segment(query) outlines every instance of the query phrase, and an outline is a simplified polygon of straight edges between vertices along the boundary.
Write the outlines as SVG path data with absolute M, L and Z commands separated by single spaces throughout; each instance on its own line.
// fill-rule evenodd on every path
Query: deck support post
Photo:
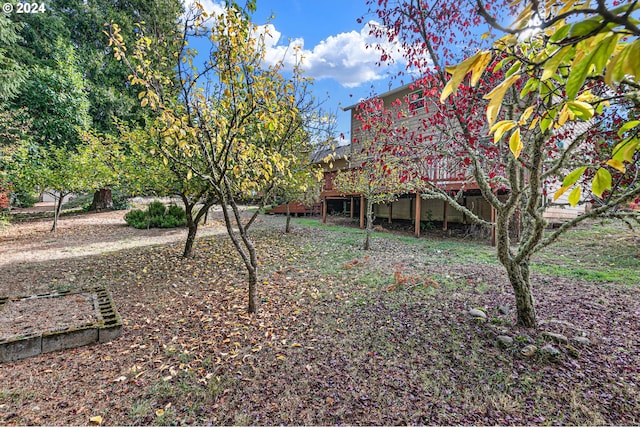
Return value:
M 392 222 L 393 204 L 393 202 L 389 202 L 388 207 L 388 223 L 391 224 Z
M 322 217 L 321 221 L 323 224 L 326 223 L 327 213 L 327 201 L 326 197 L 323 197 L 322 202 L 322 207 L 321 205 L 322 213 Z
M 360 229 L 364 229 L 365 227 L 365 200 L 364 195 L 360 195 L 360 221 L 359 225 Z
M 421 213 L 421 196 L 419 192 L 416 192 L 415 213 L 415 228 L 414 233 L 416 237 L 420 237 Z
M 443 226 L 442 230 L 444 231 L 447 231 L 448 227 L 448 204 L 445 200 L 444 202 L 443 209 Z
M 354 217 L 354 197 L 350 197 L 350 219 L 353 219 Z

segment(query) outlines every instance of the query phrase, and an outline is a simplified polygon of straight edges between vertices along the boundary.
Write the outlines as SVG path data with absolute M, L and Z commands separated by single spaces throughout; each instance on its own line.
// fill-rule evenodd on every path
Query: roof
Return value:
M 347 159 L 350 152 L 350 145 L 342 145 L 344 146 L 331 147 L 323 148 L 313 153 L 311 157 L 311 163 L 315 164 L 322 163 L 327 156 L 333 155 L 333 160 L 342 159 Z
M 385 98 L 405 90 L 415 83 L 416 82 L 413 82 L 406 84 L 399 87 L 383 93 L 376 96 L 378 98 Z M 342 111 L 346 111 L 354 109 L 360 105 L 360 102 L 357 103 L 346 107 L 342 107 Z

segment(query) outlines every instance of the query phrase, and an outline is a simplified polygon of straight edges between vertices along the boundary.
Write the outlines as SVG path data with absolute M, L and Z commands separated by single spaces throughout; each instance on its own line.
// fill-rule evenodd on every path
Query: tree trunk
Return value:
M 55 234 L 56 232 L 57 234 L 57 225 L 58 221 L 61 211 L 63 202 L 65 195 L 63 192 L 60 192 L 57 200 L 55 204 L 54 215 L 54 219 L 52 227 L 50 231 Z
M 289 233 L 290 231 L 290 224 L 291 216 L 289 203 L 287 203 L 286 206 L 286 218 L 285 233 Z
M 518 264 L 513 263 L 512 265 L 506 266 L 509 279 L 515 294 L 517 314 L 517 324 L 527 328 L 534 328 L 537 326 L 535 306 L 530 282 L 528 262 L 522 262 Z
M 531 287 L 530 276 L 530 254 L 520 257 L 516 254 L 512 253 L 509 234 L 509 230 L 510 218 L 513 211 L 509 209 L 502 209 L 497 212 L 496 225 L 496 241 L 498 258 L 506 270 L 511 285 L 513 289 L 516 301 L 517 317 L 517 324 L 527 328 L 535 328 L 537 324 L 534 300 Z M 521 251 L 527 251 L 527 248 L 520 248 Z
M 111 189 L 105 188 L 97 190 L 94 194 L 92 203 L 89 209 L 91 211 L 99 211 L 111 209 L 113 208 L 112 193 Z
M 247 266 L 248 274 L 248 313 L 252 314 L 257 312 L 257 266 L 253 265 L 254 266 Z
M 252 314 L 257 313 L 258 307 L 257 294 L 258 260 L 256 250 L 254 244 L 249 237 L 247 232 L 249 227 L 258 214 L 257 210 L 251 220 L 246 223 L 243 222 L 240 212 L 236 203 L 232 196 L 232 192 L 227 186 L 221 198 L 221 206 L 228 234 L 241 257 L 247 270 L 248 276 L 248 313 Z M 233 215 L 233 220 L 230 215 L 229 208 L 231 208 Z M 234 230 L 234 224 L 237 228 L 237 231 Z
M 185 207 L 186 220 L 188 229 L 188 234 L 183 253 L 183 258 L 188 258 L 193 257 L 194 253 L 193 249 L 198 229 L 199 223 L 204 215 L 206 221 L 206 217 L 210 208 L 213 204 L 213 199 L 205 199 L 203 205 L 194 217 L 193 212 L 197 202 L 191 202 L 187 195 L 181 194 L 181 198 Z
M 373 225 L 373 204 L 370 200 L 372 199 L 367 199 L 367 209 L 366 216 L 367 220 L 366 227 L 366 236 L 363 248 L 363 250 L 370 250 L 371 242 L 371 236 Z
M 183 258 L 189 258 L 193 257 L 193 248 L 195 240 L 197 233 L 198 225 L 197 221 L 187 219 L 188 233 L 186 241 L 183 254 Z

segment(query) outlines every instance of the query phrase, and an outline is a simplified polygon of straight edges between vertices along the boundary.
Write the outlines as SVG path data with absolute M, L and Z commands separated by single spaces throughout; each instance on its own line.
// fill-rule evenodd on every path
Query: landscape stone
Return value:
M 505 335 L 500 335 L 496 337 L 496 342 L 498 346 L 498 347 L 505 348 L 509 347 L 513 345 L 513 338 L 509 336 Z
M 523 343 L 532 344 L 536 341 L 527 334 L 521 334 L 519 335 L 518 336 L 518 340 Z
M 527 357 L 532 357 L 536 354 L 537 350 L 536 346 L 532 344 L 528 344 L 521 349 L 521 354 Z
M 568 342 L 568 338 L 565 335 L 546 331 L 542 333 L 542 335 L 552 339 L 553 340 L 558 343 L 562 343 L 565 344 Z
M 498 311 L 502 314 L 504 315 L 508 315 L 510 311 L 508 306 L 506 305 L 499 305 L 498 307 Z
M 540 352 L 544 355 L 549 357 L 550 358 L 556 358 L 560 356 L 561 354 L 560 350 L 559 350 L 551 344 L 547 344 L 540 349 Z
M 591 342 L 588 338 L 581 336 L 575 336 L 571 338 L 571 340 L 572 342 L 583 346 L 587 346 L 591 344 Z
M 580 354 L 579 350 L 574 347 L 570 345 L 567 345 L 566 348 L 568 352 L 572 357 L 577 358 L 578 358 Z
M 477 309 L 471 309 L 468 314 L 475 318 L 484 319 L 488 318 L 487 317 L 486 313 L 484 311 Z

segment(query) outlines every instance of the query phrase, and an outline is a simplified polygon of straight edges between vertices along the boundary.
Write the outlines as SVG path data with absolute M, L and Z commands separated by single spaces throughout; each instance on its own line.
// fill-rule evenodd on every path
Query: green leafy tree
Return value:
M 17 48 L 10 52 L 10 57 L 24 69 L 38 75 L 38 79 L 29 79 L 30 84 L 22 92 L 26 94 L 35 94 L 33 98 L 43 98 L 36 93 L 41 90 L 58 90 L 62 81 L 48 71 L 58 69 L 59 58 L 67 54 L 68 46 L 73 46 L 73 61 L 80 74 L 90 127 L 96 134 L 113 135 L 118 133 L 118 120 L 143 126 L 149 112 L 140 107 L 137 97 L 137 92 L 128 82 L 129 69 L 110 55 L 105 55 L 107 39 L 102 31 L 106 22 L 118 22 L 125 31 L 127 42 L 135 40 L 134 22 L 145 21 L 151 37 L 162 37 L 166 39 L 179 36 L 177 20 L 182 10 L 182 3 L 178 0 L 163 0 L 151 2 L 140 0 L 117 2 L 102 0 L 53 0 L 46 3 L 47 13 L 29 14 L 11 14 L 11 19 L 17 20 L 20 38 Z M 96 190 L 92 207 L 103 209 L 111 207 L 111 188 L 105 187 Z M 81 118 L 80 113 L 77 117 L 58 124 L 67 124 L 67 132 L 57 137 L 65 141 L 77 124 L 75 120 Z M 166 55 L 168 48 L 158 43 L 154 54 L 159 56 Z M 11 109 L 33 104 L 34 99 L 24 102 L 16 102 Z M 45 107 L 60 110 L 54 103 L 37 107 L 43 112 Z M 67 102 L 67 98 L 62 96 L 57 99 L 50 97 L 50 101 Z M 167 75 L 174 75 L 173 67 L 163 69 Z M 33 120 L 38 121 L 42 116 L 34 113 Z M 44 69 L 48 74 L 46 79 L 41 77 Z
M 69 146 L 73 148 L 81 143 L 80 131 L 89 127 L 91 121 L 88 113 L 89 105 L 86 95 L 83 78 L 75 54 L 75 50 L 72 46 L 60 41 L 56 44 L 57 48 L 54 65 L 50 66 L 36 66 L 30 69 L 28 80 L 21 86 L 20 94 L 13 103 L 16 107 L 25 108 L 33 121 L 34 142 L 45 147 L 58 147 Z
M 69 194 L 86 189 L 85 172 L 81 156 L 76 152 L 66 147 L 44 147 L 36 145 L 24 145 L 15 159 L 20 163 L 20 167 L 16 172 L 17 181 L 22 189 L 31 190 L 35 189 L 47 193 L 53 197 L 55 202 L 54 217 L 51 232 L 57 233 L 58 220 L 61 213 L 64 200 Z
M 25 80 L 26 76 L 26 70 L 21 64 L 12 57 L 10 53 L 14 50 L 18 48 L 21 38 L 19 32 L 21 25 L 11 22 L 5 14 L 0 14 L 0 105 L 5 109 L 4 103 L 13 98 L 18 94 L 20 86 Z

